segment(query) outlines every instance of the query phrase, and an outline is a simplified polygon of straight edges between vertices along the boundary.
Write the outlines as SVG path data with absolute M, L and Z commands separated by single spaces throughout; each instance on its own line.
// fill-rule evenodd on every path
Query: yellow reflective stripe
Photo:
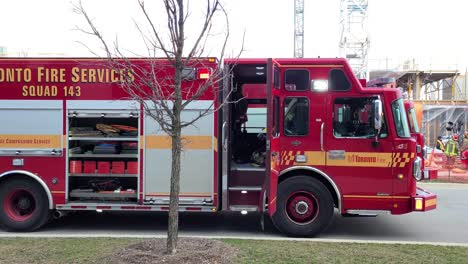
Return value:
M 283 165 L 290 166 L 288 165 L 321 166 L 327 165 L 328 166 L 353 167 L 396 167 L 403 168 L 415 157 L 415 152 L 407 152 L 403 153 L 399 152 L 391 153 L 361 152 L 345 152 L 343 157 L 333 158 L 330 157 L 330 152 L 314 151 L 292 151 L 286 150 L 281 152 L 279 157 L 280 161 L 278 165 Z M 294 161 L 297 154 L 302 154 L 306 156 L 306 162 L 302 162 L 298 163 Z
M 0 148 L 62 148 L 62 141 L 63 135 L 58 135 L 0 135 Z
M 213 143 L 212 136 L 183 136 L 182 139 L 183 149 L 212 149 Z M 170 136 L 150 135 L 152 136 L 146 136 L 146 148 L 151 149 L 172 149 L 172 141 Z
M 425 207 L 430 207 L 436 205 L 437 201 L 436 203 L 436 198 L 434 198 L 432 199 L 426 200 L 425 203 Z

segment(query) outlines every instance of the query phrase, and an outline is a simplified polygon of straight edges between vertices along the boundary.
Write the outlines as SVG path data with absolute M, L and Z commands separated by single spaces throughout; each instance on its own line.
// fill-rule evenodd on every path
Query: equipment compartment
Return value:
M 136 202 L 138 197 L 139 176 L 138 172 L 139 156 L 139 120 L 138 113 L 132 112 L 117 115 L 110 113 L 93 112 L 87 111 L 86 113 L 68 112 L 68 123 L 68 183 L 68 201 L 101 201 Z

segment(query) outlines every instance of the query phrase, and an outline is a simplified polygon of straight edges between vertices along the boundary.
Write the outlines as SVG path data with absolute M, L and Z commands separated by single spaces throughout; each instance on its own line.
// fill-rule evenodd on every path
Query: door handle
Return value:
M 228 140 L 227 140 L 228 138 L 226 134 L 227 134 L 226 129 L 225 130 L 227 123 L 228 122 L 224 122 L 222 126 L 223 139 L 222 148 L 223 146 L 223 151 L 227 151 Z
M 292 145 L 297 147 L 298 146 L 301 144 L 301 141 L 295 140 L 291 142 Z
M 324 151 L 323 140 L 323 135 L 324 125 L 324 121 L 321 125 L 320 130 L 320 143 L 321 151 L 324 152 L 325 150 Z

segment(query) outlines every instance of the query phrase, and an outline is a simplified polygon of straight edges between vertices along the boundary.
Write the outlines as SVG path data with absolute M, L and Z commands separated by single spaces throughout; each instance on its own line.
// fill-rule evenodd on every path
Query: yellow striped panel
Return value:
M 61 148 L 61 146 L 63 135 L 0 135 L 0 148 Z
M 414 155 L 414 153 L 402 153 L 398 152 L 394 153 L 360 152 L 345 152 L 343 156 L 333 159 L 330 152 L 314 151 L 296 151 L 285 150 L 281 152 L 279 165 L 293 165 L 322 166 L 326 165 L 328 166 L 351 167 L 395 167 L 403 168 L 409 163 Z M 301 152 L 306 156 L 306 163 L 296 163 L 295 160 L 296 155 L 301 154 Z
M 211 136 L 183 136 L 182 139 L 183 149 L 212 149 L 213 140 Z M 150 136 L 146 136 L 146 148 L 151 149 L 172 149 L 172 141 L 170 136 L 152 135 Z
M 305 151 L 306 159 L 306 163 L 294 163 L 294 165 L 304 165 L 317 166 L 321 166 L 325 165 L 326 162 L 325 161 L 326 159 L 325 152 L 319 151 Z
M 358 152 L 346 152 L 344 159 L 333 159 L 327 158 L 327 166 L 338 166 L 359 167 L 390 167 L 392 164 L 392 153 Z
M 433 206 L 437 204 L 436 200 L 437 200 L 435 197 L 434 199 L 430 199 L 425 201 L 425 207 L 429 207 Z

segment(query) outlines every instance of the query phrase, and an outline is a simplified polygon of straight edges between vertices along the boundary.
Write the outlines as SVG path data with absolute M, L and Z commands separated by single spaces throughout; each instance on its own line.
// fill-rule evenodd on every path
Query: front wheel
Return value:
M 50 211 L 48 207 L 48 199 L 46 194 L 42 188 L 36 183 L 30 180 L 24 179 L 13 179 L 5 181 L 0 187 L 0 223 L 2 227 L 9 231 L 32 231 L 40 227 L 46 223 L 50 215 Z
M 277 209 L 272 218 L 274 225 L 282 232 L 290 236 L 314 236 L 326 229 L 331 222 L 334 212 L 333 199 L 328 189 L 319 181 L 313 178 L 305 176 L 298 176 L 287 179 L 279 185 L 277 199 Z

